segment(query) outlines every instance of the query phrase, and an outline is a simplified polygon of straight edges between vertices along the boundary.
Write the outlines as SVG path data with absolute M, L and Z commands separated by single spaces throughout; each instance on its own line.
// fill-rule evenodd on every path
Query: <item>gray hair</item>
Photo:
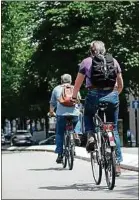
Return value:
M 95 40 L 97 41 L 92 41 L 90 45 L 91 50 L 92 52 L 93 48 L 95 49 L 95 53 L 98 54 L 104 55 L 106 51 L 105 46 L 105 44 L 101 41 L 99 41 Z
M 70 83 L 71 85 L 72 79 L 72 78 L 70 74 L 65 74 L 61 76 L 61 83 Z

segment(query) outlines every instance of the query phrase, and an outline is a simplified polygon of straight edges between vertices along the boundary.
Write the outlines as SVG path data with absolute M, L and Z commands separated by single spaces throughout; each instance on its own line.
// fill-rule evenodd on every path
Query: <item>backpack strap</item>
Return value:
M 113 62 L 113 58 L 112 54 L 107 53 L 105 56 L 106 60 L 107 63 L 112 62 Z
M 70 84 L 63 84 L 62 87 L 63 87 L 62 92 L 62 96 L 64 99 L 65 93 L 65 87 L 67 87 L 71 88 L 72 87 L 73 89 L 74 86 Z

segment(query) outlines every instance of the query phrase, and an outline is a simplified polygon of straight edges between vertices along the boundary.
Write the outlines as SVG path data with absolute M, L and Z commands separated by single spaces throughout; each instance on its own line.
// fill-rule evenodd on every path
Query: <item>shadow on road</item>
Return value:
M 42 169 L 44 168 L 40 169 L 27 169 L 30 171 L 50 171 L 48 170 L 53 171 L 58 171 L 69 170 L 65 168 L 60 167 L 62 168 L 55 168 L 51 167 L 53 168 L 46 168 Z
M 87 183 L 89 184 L 85 183 L 87 184 L 76 184 L 70 185 L 58 186 L 54 186 L 40 187 L 39 189 L 55 190 L 70 190 L 72 189 L 80 191 L 96 191 L 103 190 L 107 190 L 107 187 L 105 186 L 98 186 L 91 184 L 93 183 Z
M 97 186 L 91 183 L 88 183 L 84 184 L 75 184 L 71 185 L 57 186 L 53 186 L 39 187 L 38 189 L 56 190 L 69 190 L 86 191 L 101 191 L 105 192 L 110 193 L 112 192 L 114 196 L 114 193 L 117 193 L 123 195 L 129 196 L 128 200 L 129 198 L 130 200 L 130 197 L 139 199 L 138 198 L 138 184 L 130 185 L 127 186 L 123 185 L 119 186 L 121 185 L 116 185 L 114 189 L 115 190 L 109 190 L 107 186 Z
M 138 176 L 136 175 L 130 174 L 132 175 L 122 175 L 119 177 L 117 178 L 119 179 L 124 180 L 128 179 L 126 180 L 138 180 Z
M 85 184 L 77 183 L 69 185 L 60 185 L 62 186 L 57 185 L 53 185 L 47 186 L 49 185 L 39 187 L 38 189 L 41 190 L 49 190 L 54 191 L 70 190 L 76 190 L 80 192 L 83 191 L 92 191 L 97 192 L 102 191 L 105 193 L 111 193 L 111 191 L 113 195 L 116 194 L 120 195 L 120 198 L 124 198 L 125 195 L 127 198 L 128 199 L 135 198 L 133 199 L 138 199 L 139 192 L 138 189 L 138 174 L 124 174 L 124 172 L 121 176 L 116 179 L 116 184 L 114 190 L 110 191 L 107 186 L 108 185 L 100 185 L 98 186 L 92 183 L 83 183 Z M 38 171 L 56 171 L 69 170 L 67 169 L 63 169 L 62 166 L 60 167 L 53 168 L 53 167 L 42 169 L 29 169 L 27 170 Z
M 130 197 L 130 196 L 135 198 L 138 199 L 139 192 L 138 189 L 138 183 L 134 184 L 133 183 L 131 187 L 130 183 L 129 186 L 125 186 L 123 185 L 122 184 L 121 189 L 117 189 L 115 192 L 126 195 L 129 195 L 129 199 Z

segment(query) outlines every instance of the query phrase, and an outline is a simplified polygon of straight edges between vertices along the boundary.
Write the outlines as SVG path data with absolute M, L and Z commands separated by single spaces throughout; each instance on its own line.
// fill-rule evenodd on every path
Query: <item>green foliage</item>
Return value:
M 139 80 L 137 75 L 139 71 L 138 65 L 139 61 L 138 51 L 139 47 L 138 42 L 139 30 L 138 32 L 139 3 L 135 2 L 130 2 L 67 2 L 63 4 L 63 2 L 59 2 L 59 4 L 52 7 L 53 8 L 46 9 L 45 17 L 40 26 L 39 25 L 35 31 L 34 29 L 34 36 L 33 38 L 35 42 L 38 42 L 38 49 L 34 55 L 40 54 L 39 56 L 33 60 L 34 69 L 38 70 L 38 63 L 43 60 L 43 68 L 46 66 L 48 71 L 47 75 L 43 74 L 50 80 L 51 76 L 57 78 L 61 73 L 68 72 L 75 76 L 77 69 L 77 65 L 88 53 L 88 49 L 89 45 L 92 40 L 99 39 L 105 42 L 107 48 L 118 60 L 122 68 L 124 75 L 125 83 L 125 87 L 129 90 L 130 88 L 135 90 L 134 86 L 139 84 Z M 129 75 L 132 71 L 132 77 L 129 77 Z M 61 56 L 61 60 L 57 59 Z M 65 61 L 65 56 L 67 61 Z M 38 77 L 39 80 L 39 74 Z
M 73 1 L 41 2 L 12 2 L 2 2 L 2 102 L 4 110 L 11 106 L 10 99 L 13 104 L 23 105 L 23 110 L 28 110 L 31 104 L 41 105 L 41 108 L 46 111 L 48 104 L 45 103 L 49 101 L 51 91 L 54 86 L 59 83 L 60 76 L 64 73 L 71 73 L 74 81 L 78 70 L 78 65 L 84 57 L 88 56 L 89 45 L 92 40 L 100 40 L 104 41 L 109 52 L 111 52 L 119 62 L 123 71 L 125 90 L 129 92 L 132 91 L 137 96 L 139 81 L 138 77 L 139 71 L 139 28 L 138 24 L 139 18 L 139 3 L 127 1 L 123 2 L 106 1 L 86 2 Z
M 20 92 L 23 73 L 25 69 L 25 64 L 26 62 L 30 57 L 33 52 L 33 50 L 28 39 L 31 35 L 30 19 L 29 19 L 31 15 L 26 13 L 26 6 L 29 4 L 25 2 L 2 2 L 2 44 L 1 42 L 2 50 L 2 56 L 1 54 L 2 60 L 2 77 L 1 75 L 2 81 L 2 115 L 9 115 L 9 113 L 13 113 L 11 115 L 17 114 L 16 111 L 19 112 L 20 106 L 18 108 L 17 104 L 19 104 L 20 96 Z

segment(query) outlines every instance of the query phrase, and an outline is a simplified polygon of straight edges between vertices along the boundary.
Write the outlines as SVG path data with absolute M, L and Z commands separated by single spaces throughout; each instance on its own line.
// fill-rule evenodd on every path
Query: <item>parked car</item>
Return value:
M 5 144 L 5 139 L 4 134 L 1 134 L 1 144 L 5 145 L 3 144 Z
M 10 134 L 4 134 L 5 139 L 5 143 L 8 144 L 10 144 L 11 138 L 13 134 L 12 133 Z
M 22 145 L 32 145 L 33 143 L 32 137 L 31 133 L 26 130 L 17 130 L 16 133 L 13 134 L 11 138 L 11 146 Z
M 39 145 L 55 145 L 56 144 L 55 141 L 55 137 L 57 136 L 53 135 L 48 138 L 39 142 Z

